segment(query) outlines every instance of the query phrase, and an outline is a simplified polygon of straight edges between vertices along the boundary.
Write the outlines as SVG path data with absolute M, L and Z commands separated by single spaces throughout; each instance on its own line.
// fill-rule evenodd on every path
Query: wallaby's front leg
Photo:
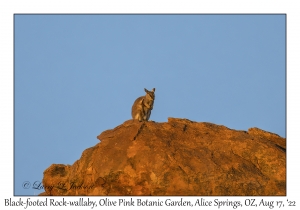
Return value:
M 147 109 L 151 109 L 151 105 L 147 104 L 149 103 L 144 103 L 144 105 Z

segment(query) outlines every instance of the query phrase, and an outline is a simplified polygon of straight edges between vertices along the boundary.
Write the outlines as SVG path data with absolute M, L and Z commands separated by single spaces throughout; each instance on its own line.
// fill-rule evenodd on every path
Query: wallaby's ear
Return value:
M 146 93 L 150 92 L 151 91 L 148 91 L 145 87 L 144 89 Z M 151 92 L 156 92 L 155 91 L 155 88 L 153 88 Z

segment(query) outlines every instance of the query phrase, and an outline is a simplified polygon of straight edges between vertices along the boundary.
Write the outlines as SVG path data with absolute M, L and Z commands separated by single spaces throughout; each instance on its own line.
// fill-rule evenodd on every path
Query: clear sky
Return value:
M 286 137 L 286 15 L 281 15 L 14 15 L 14 131 L 15 195 L 32 195 L 40 193 L 44 190 L 27 190 L 22 188 L 23 181 L 42 182 L 43 171 L 53 163 L 72 164 L 80 158 L 82 151 L 100 142 L 95 137 L 105 130 L 114 128 L 131 118 L 131 106 L 136 98 L 145 94 L 144 89 L 156 88 L 156 99 L 150 119 L 157 122 L 166 122 L 168 117 L 185 118 L 199 122 L 209 122 L 221 125 L 237 130 L 247 130 L 253 126 Z

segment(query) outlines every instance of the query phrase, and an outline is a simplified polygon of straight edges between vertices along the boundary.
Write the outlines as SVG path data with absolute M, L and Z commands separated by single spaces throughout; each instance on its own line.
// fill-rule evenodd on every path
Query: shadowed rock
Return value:
M 135 120 L 129 120 L 111 130 L 104 131 L 97 137 L 101 142 L 83 152 L 81 158 L 72 165 L 53 164 L 44 171 L 43 184 L 45 188 L 45 192 L 39 195 L 203 195 L 262 195 L 286 195 L 286 139 L 272 133 L 256 128 L 251 128 L 247 131 L 239 131 L 230 129 L 224 126 L 207 123 L 194 122 L 184 119 L 169 118 L 167 123 L 145 122 L 139 122 Z

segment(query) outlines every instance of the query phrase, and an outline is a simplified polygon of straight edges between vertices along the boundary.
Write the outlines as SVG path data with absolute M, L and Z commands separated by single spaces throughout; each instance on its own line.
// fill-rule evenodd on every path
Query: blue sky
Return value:
M 43 190 L 23 189 L 21 184 L 25 181 L 42 181 L 43 171 L 53 163 L 72 164 L 78 159 L 86 148 L 93 146 L 99 142 L 96 138 L 102 131 L 116 127 L 131 118 L 131 106 L 136 98 L 144 94 L 144 88 L 151 89 L 156 87 L 156 99 L 150 120 L 158 122 L 166 122 L 168 117 L 185 118 L 199 122 L 209 122 L 226 126 L 236 130 L 246 130 L 252 127 L 258 127 L 286 138 L 286 15 L 281 15 L 14 15 L 14 151 L 15 175 L 14 179 L 15 195 L 28 195 L 39 194 Z

